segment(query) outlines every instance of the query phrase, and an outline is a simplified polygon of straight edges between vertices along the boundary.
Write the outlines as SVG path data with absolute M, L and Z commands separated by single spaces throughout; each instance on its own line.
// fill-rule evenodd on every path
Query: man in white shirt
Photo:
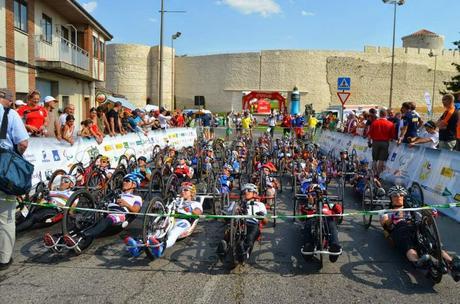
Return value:
M 439 134 L 436 128 L 436 124 L 432 121 L 429 121 L 424 124 L 425 130 L 425 131 L 420 134 L 420 137 L 409 138 L 410 144 L 409 142 L 409 147 L 413 147 L 413 146 L 417 145 L 434 149 L 436 149 L 439 143 Z

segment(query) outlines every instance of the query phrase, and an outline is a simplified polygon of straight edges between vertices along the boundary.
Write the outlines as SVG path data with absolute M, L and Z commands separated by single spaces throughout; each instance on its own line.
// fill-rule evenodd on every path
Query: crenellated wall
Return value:
M 281 50 L 199 56 L 176 57 L 174 65 L 175 77 L 175 94 L 178 107 L 194 107 L 194 96 L 203 95 L 206 99 L 206 107 L 213 111 L 241 110 L 242 92 L 252 90 L 282 91 L 286 96 L 296 85 L 301 92 L 302 104 L 313 103 L 316 110 L 320 110 L 339 103 L 336 93 L 338 76 L 348 76 L 352 77 L 352 94 L 349 104 L 388 104 L 390 84 L 391 56 L 391 48 L 366 46 L 363 52 L 353 51 Z M 444 88 L 443 81 L 448 80 L 457 73 L 451 63 L 460 63 L 460 55 L 458 51 L 434 50 L 436 57 L 427 56 L 430 50 L 410 48 L 396 48 L 395 53 L 394 103 L 396 107 L 404 101 L 414 101 L 421 107 L 424 103 L 424 92 L 432 93 L 435 60 L 437 60 L 437 91 Z M 124 95 L 139 105 L 144 105 L 146 96 L 152 96 L 153 101 L 157 101 L 158 75 L 158 49 L 144 46 L 111 44 L 107 49 L 107 88 Z M 171 105 L 171 49 L 165 47 L 164 78 L 163 92 L 166 106 Z M 435 105 L 441 102 L 438 94 L 435 98 Z

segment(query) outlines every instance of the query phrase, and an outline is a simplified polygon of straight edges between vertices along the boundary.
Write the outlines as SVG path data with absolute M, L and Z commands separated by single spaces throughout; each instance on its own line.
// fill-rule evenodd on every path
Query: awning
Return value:
M 120 102 L 122 106 L 123 107 L 128 109 L 132 111 L 133 110 L 137 108 L 137 107 L 126 99 L 122 98 L 114 97 L 110 95 L 108 95 L 105 103 L 110 102 L 114 103 L 116 102 Z

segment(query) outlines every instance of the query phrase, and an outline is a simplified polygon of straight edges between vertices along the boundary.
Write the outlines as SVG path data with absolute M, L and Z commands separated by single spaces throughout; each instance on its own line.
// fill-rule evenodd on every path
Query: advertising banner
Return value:
M 158 145 L 161 147 L 168 145 L 177 148 L 192 146 L 197 136 L 195 128 L 172 128 L 165 131 L 150 131 L 147 136 L 141 133 L 132 133 L 122 136 L 121 135 L 113 137 L 106 136 L 101 144 L 97 144 L 96 140 L 90 139 L 78 138 L 72 147 L 66 142 L 60 142 L 53 138 L 30 138 L 29 145 L 24 157 L 35 166 L 32 182 L 33 185 L 44 179 L 47 173 L 51 173 L 59 168 L 68 171 L 73 164 L 80 162 L 85 165 L 89 163 L 91 157 L 99 154 L 104 155 L 110 158 L 112 166 L 116 166 L 120 157 L 124 155 L 128 156 L 132 154 L 136 155 L 136 157 L 145 156 L 150 160 L 154 146 Z
M 392 184 L 399 184 L 408 187 L 415 183 L 419 184 L 423 191 L 425 203 L 429 205 L 451 203 L 456 203 L 460 202 L 460 153 L 454 151 L 438 150 L 422 147 L 416 147 L 410 148 L 404 144 L 398 145 L 391 143 L 389 151 L 389 158 L 386 164 L 386 170 L 380 175 L 384 180 Z M 370 162 L 372 161 L 371 148 L 368 148 L 367 139 L 357 136 L 323 130 L 318 137 L 317 143 L 324 152 L 334 151 L 334 156 L 338 157 L 338 153 L 343 149 L 347 149 L 350 154 L 355 149 L 359 160 L 366 159 Z M 441 209 L 440 211 L 456 220 L 460 222 L 460 208 L 452 208 L 448 209 Z

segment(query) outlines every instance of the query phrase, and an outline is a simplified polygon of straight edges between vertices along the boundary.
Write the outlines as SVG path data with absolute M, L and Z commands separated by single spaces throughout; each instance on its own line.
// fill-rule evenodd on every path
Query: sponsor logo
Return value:
M 129 148 L 129 143 L 127 142 L 123 142 L 124 148 Z
M 136 145 L 141 146 L 139 145 L 143 145 L 143 142 L 139 140 L 140 141 L 136 141 Z
M 63 151 L 63 157 L 67 158 L 66 159 L 66 160 L 70 160 L 74 157 L 73 155 L 69 155 L 68 156 L 67 151 L 65 148 Z
M 451 168 L 445 167 L 444 166 L 441 170 L 441 175 L 450 179 L 451 178 L 454 176 L 454 172 Z
M 55 162 L 58 161 L 60 161 L 61 160 L 58 150 L 52 150 L 53 158 Z
M 46 163 L 51 161 L 50 160 L 49 161 L 48 156 L 45 150 L 42 150 L 42 163 Z
M 123 149 L 124 145 L 121 143 L 117 143 L 116 145 L 115 143 L 115 148 L 118 150 Z
M 104 145 L 104 150 L 107 151 L 112 151 L 113 149 L 114 148 L 110 145 L 106 145 L 105 147 Z
M 460 193 L 457 193 L 454 197 L 455 200 L 460 202 Z

